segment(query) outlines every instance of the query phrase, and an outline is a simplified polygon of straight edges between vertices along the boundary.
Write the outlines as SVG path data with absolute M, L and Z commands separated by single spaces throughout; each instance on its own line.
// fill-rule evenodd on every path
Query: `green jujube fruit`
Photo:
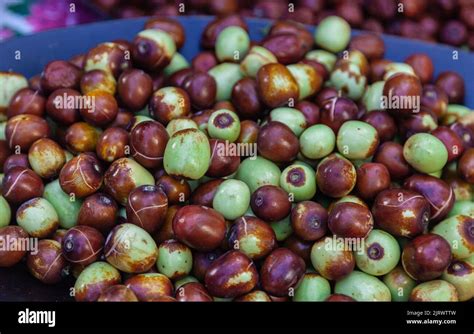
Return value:
M 207 130 L 211 138 L 219 139 L 224 140 L 231 142 L 235 142 L 238 138 L 240 134 L 241 127 L 240 126 L 240 120 L 237 114 L 229 110 L 225 109 L 221 109 L 213 112 L 209 118 Z
M 2 195 L 1 197 L 0 195 L 0 228 L 9 225 L 11 220 L 11 209 L 9 204 Z
M 386 285 L 376 277 L 367 274 L 359 271 L 354 271 L 347 276 L 336 282 L 334 292 L 337 293 L 346 295 L 351 297 L 358 301 L 391 301 L 391 295 L 390 291 Z
M 169 240 L 162 243 L 158 248 L 158 253 L 156 265 L 159 273 L 163 274 L 173 280 L 185 277 L 191 272 L 193 263 L 192 253 L 189 247 L 174 240 Z
M 340 17 L 336 16 L 329 16 L 321 21 L 318 26 L 315 32 L 315 40 L 316 44 L 325 49 L 334 53 L 337 53 L 342 51 L 346 48 L 349 43 L 351 35 L 351 28 L 347 21 Z
M 205 175 L 209 167 L 211 154 L 209 141 L 207 137 L 202 131 L 195 129 L 186 129 L 177 132 L 170 138 L 166 146 L 164 156 L 164 167 L 166 172 L 170 175 L 196 180 Z
M 336 136 L 331 128 L 323 124 L 317 124 L 308 128 L 304 131 L 300 137 L 300 149 L 302 154 L 306 157 L 310 159 L 320 159 L 325 157 L 332 153 L 335 147 L 336 141 Z
M 457 215 L 446 219 L 437 224 L 432 230 L 432 233 L 440 235 L 447 240 L 450 245 L 452 254 L 455 259 L 464 259 L 470 257 L 474 252 L 474 218 L 469 216 L 461 215 Z
M 62 228 L 67 229 L 71 228 L 77 224 L 77 220 L 83 201 L 82 199 L 71 197 L 63 191 L 60 185 L 59 180 L 55 180 L 45 186 L 43 197 L 49 201 L 56 211 L 59 218 L 59 223 Z
M 348 159 L 353 160 L 366 159 L 373 155 L 379 143 L 379 139 L 377 131 L 374 127 L 367 123 L 359 121 L 346 121 L 340 128 L 337 137 L 337 143 L 338 151 Z
M 317 189 L 315 171 L 311 167 L 302 164 L 298 165 L 294 164 L 289 166 L 283 170 L 280 179 L 280 186 L 287 192 L 292 195 L 294 202 L 298 202 L 312 199 L 316 193 Z
M 278 108 L 274 109 L 270 112 L 270 121 L 277 121 L 282 123 L 288 126 L 292 130 L 294 134 L 298 137 L 302 134 L 306 127 L 306 120 L 302 112 L 297 109 L 293 108 L 283 107 Z
M 382 101 L 383 91 L 385 83 L 384 81 L 378 81 L 368 86 L 363 96 L 363 104 L 368 112 L 376 110 L 380 110 L 384 108 L 382 108 Z
M 178 280 L 174 283 L 175 291 L 176 291 L 185 284 L 194 282 L 199 283 L 199 280 L 193 276 L 187 276 Z
M 196 122 L 190 119 L 186 118 L 179 118 L 177 119 L 172 119 L 168 124 L 166 127 L 167 132 L 170 137 L 175 133 L 181 130 L 187 129 L 191 128 L 198 129 L 198 126 Z
M 249 50 L 250 46 L 250 39 L 248 33 L 242 28 L 238 26 L 229 26 L 221 31 L 217 37 L 216 42 L 215 50 L 217 59 L 221 62 L 229 61 L 232 62 L 240 62 L 247 54 Z
M 386 274 L 396 267 L 400 259 L 400 249 L 397 240 L 390 234 L 382 230 L 374 229 L 369 234 L 365 240 L 363 252 L 358 252 L 354 253 L 357 267 L 365 273 L 375 276 L 380 276 Z
M 266 185 L 272 185 L 279 186 L 281 172 L 277 165 L 272 162 L 271 161 L 259 156 L 255 157 L 251 157 L 244 160 L 240 165 L 235 178 L 242 181 L 246 183 L 252 193 L 261 186 Z
M 324 301 L 331 293 L 331 288 L 328 280 L 316 273 L 306 273 L 301 281 L 295 290 L 293 300 L 297 302 L 302 301 Z
M 247 185 L 243 181 L 231 179 L 223 182 L 219 185 L 214 196 L 213 203 L 213 208 L 224 216 L 228 220 L 234 220 L 244 215 L 249 207 L 250 201 L 250 191 Z
M 259 69 L 263 66 L 270 63 L 278 63 L 278 61 L 274 54 L 267 49 L 261 46 L 255 45 L 250 50 L 246 56 L 242 61 L 240 65 L 241 70 L 243 74 L 250 77 L 255 78 Z
M 306 59 L 313 60 L 318 62 L 325 66 L 326 69 L 330 72 L 332 72 L 337 61 L 337 56 L 334 54 L 325 50 L 319 50 L 313 50 L 308 52 L 305 56 Z
M 410 298 L 411 301 L 434 302 L 453 302 L 459 300 L 457 292 L 455 286 L 448 282 L 443 280 L 434 280 L 432 281 L 425 282 L 416 286 L 412 291 Z
M 219 101 L 223 101 L 230 100 L 233 87 L 239 80 L 243 78 L 243 75 L 238 64 L 228 63 L 222 63 L 217 65 L 208 71 L 208 74 L 212 76 L 215 79 L 217 87 L 216 100 Z
M 176 72 L 183 69 L 191 67 L 189 63 L 183 55 L 177 52 L 176 52 L 171 59 L 170 63 L 163 69 L 163 71 L 166 76 L 170 76 Z
M 416 285 L 416 281 L 411 278 L 404 270 L 400 265 L 384 276 L 383 281 L 390 291 L 392 297 L 392 301 L 408 301 L 410 297 L 411 292 Z
M 453 206 L 452 210 L 449 213 L 447 218 L 452 217 L 458 215 L 465 215 L 474 218 L 474 201 L 463 200 L 461 201 L 456 201 Z
M 344 63 L 344 66 L 336 66 L 336 67 L 330 76 L 330 85 L 338 90 L 343 91 L 346 96 L 355 101 L 359 100 L 363 95 L 365 93 L 366 89 L 367 78 L 363 75 L 360 68 L 354 63 Z
M 286 240 L 292 233 L 293 235 L 293 229 L 291 223 L 290 215 L 289 215 L 283 219 L 282 220 L 270 223 L 271 228 L 272 228 L 275 233 L 277 241 L 280 242 Z
M 459 301 L 467 301 L 474 298 L 474 264 L 470 263 L 466 261 L 453 261 L 450 265 L 444 272 L 441 278 L 455 286 L 458 293 Z
M 59 226 L 59 218 L 55 209 L 46 199 L 38 197 L 39 198 L 34 198 L 22 204 L 16 214 L 16 220 L 19 226 L 21 226 L 31 237 L 40 238 L 44 238 L 52 234 Z
M 424 173 L 431 173 L 439 171 L 445 166 L 448 159 L 448 153 L 446 147 L 439 139 L 432 135 L 427 133 L 419 133 L 410 137 L 405 143 L 403 149 L 403 155 L 406 161 L 414 168 L 418 171 Z

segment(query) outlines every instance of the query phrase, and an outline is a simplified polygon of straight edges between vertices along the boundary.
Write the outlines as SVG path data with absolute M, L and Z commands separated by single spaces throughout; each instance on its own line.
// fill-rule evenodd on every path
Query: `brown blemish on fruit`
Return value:
M 296 187 L 299 187 L 304 185 L 306 181 L 306 177 L 303 168 L 299 167 L 295 167 L 297 168 L 293 168 L 287 175 L 286 179 L 288 183 Z

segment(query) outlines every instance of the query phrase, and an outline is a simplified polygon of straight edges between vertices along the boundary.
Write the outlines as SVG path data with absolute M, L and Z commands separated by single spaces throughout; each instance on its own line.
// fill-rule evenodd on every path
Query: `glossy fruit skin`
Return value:
M 97 69 L 96 70 L 92 70 L 85 73 L 82 77 L 80 83 L 80 89 L 83 94 L 87 94 L 95 90 L 98 90 L 106 92 L 110 94 L 115 94 L 117 84 L 115 79 L 113 75 L 103 70 Z
M 306 129 L 301 135 L 299 139 L 300 150 L 302 154 L 306 157 L 310 159 L 320 159 L 325 157 L 332 153 L 334 149 L 336 142 L 336 137 L 332 129 L 326 125 L 322 124 L 316 124 Z
M 226 141 L 219 139 L 210 139 L 209 141 L 212 153 L 211 158 L 210 165 L 206 173 L 207 176 L 212 177 L 224 177 L 233 174 L 238 168 L 240 164 L 240 157 L 236 154 L 230 154 L 233 153 L 226 149 Z
M 11 217 L 12 211 L 10 206 L 4 197 L 0 195 L 0 228 L 4 227 L 9 225 L 11 221 Z
M 191 194 L 191 188 L 188 182 L 182 178 L 178 178 L 167 175 L 163 175 L 156 180 L 156 185 L 165 193 L 168 198 L 168 204 L 178 204 L 186 202 L 189 198 Z
M 187 116 L 190 112 L 191 106 L 189 97 L 185 90 L 177 87 L 164 87 L 154 93 L 150 99 L 149 108 L 150 114 L 153 118 L 166 125 L 173 119 Z
M 23 228 L 19 226 L 11 225 L 11 226 L 0 227 L 0 239 L 2 244 L 6 244 L 7 240 L 10 242 L 21 242 L 29 238 L 28 234 Z M 26 255 L 27 251 L 23 249 L 16 250 L 12 250 L 2 249 L 0 252 L 0 267 L 9 267 L 13 266 L 22 260 L 22 258 Z
M 385 47 L 384 42 L 379 35 L 372 33 L 366 33 L 359 35 L 352 38 L 349 45 L 351 50 L 358 50 L 364 54 L 367 58 L 369 60 L 379 59 L 383 57 L 385 51 Z
M 295 159 L 299 149 L 298 139 L 288 126 L 280 122 L 271 121 L 262 127 L 258 133 L 257 146 L 259 155 L 274 162 L 289 162 Z
M 138 33 L 133 42 L 131 53 L 133 61 L 142 68 L 143 68 L 149 71 L 153 71 L 162 69 L 168 65 L 176 51 L 176 46 L 174 41 L 168 33 L 161 30 L 147 29 Z
M 59 218 L 53 206 L 45 199 L 40 197 L 36 197 L 23 203 L 18 209 L 16 213 L 16 220 L 19 226 L 23 227 L 30 236 L 36 238 L 45 238 L 53 234 L 55 230 L 59 227 Z
M 327 231 L 327 224 L 328 214 L 326 209 L 318 203 L 310 201 L 304 201 L 297 204 L 291 211 L 291 222 L 295 235 L 305 241 L 315 241 L 323 237 Z
M 167 33 L 171 36 L 175 43 L 177 48 L 180 49 L 184 45 L 185 39 L 185 31 L 182 25 L 176 20 L 164 17 L 153 17 L 147 21 L 145 25 L 145 29 L 154 29 L 161 30 Z
M 373 216 L 377 227 L 395 236 L 400 236 L 412 238 L 426 231 L 430 217 L 430 206 L 428 201 L 420 194 L 414 191 L 405 189 L 388 189 L 379 193 L 375 199 L 372 208 Z
M 85 198 L 78 214 L 77 221 L 77 225 L 81 226 L 82 225 L 91 227 L 105 234 L 106 234 L 115 226 L 118 213 L 118 206 L 112 197 L 104 193 L 96 193 Z
M 334 291 L 336 293 L 344 294 L 353 298 L 357 301 L 391 301 L 391 295 L 390 291 L 385 284 L 384 284 L 377 278 L 359 271 L 355 271 L 336 283 Z
M 211 155 L 209 141 L 205 134 L 201 131 L 196 129 L 185 129 L 175 133 L 168 142 L 164 154 L 164 161 L 163 161 L 165 170 L 169 175 L 197 180 L 206 174 L 209 165 Z M 182 159 L 183 155 L 187 157 L 187 159 Z
M 107 261 L 121 271 L 129 273 L 142 273 L 147 271 L 155 264 L 158 250 L 155 242 L 147 232 L 136 225 L 126 223 L 117 226 L 111 231 L 106 240 L 104 248 L 104 254 Z
M 270 302 L 272 301 L 268 294 L 263 291 L 259 290 L 255 290 L 239 297 L 236 298 L 232 301 L 239 302 Z
M 239 118 L 236 113 L 230 110 L 226 109 L 219 109 L 213 112 L 212 112 L 209 118 L 208 123 L 207 129 L 208 133 L 212 138 L 224 140 L 231 142 L 235 142 L 240 134 L 240 122 Z
M 21 153 L 19 154 L 12 154 L 7 157 L 4 164 L 3 168 L 3 172 L 4 174 L 8 173 L 8 171 L 14 167 L 31 168 L 31 167 L 28 160 L 28 155 L 26 154 Z
M 327 302 L 355 302 L 355 300 L 351 297 L 341 294 L 333 293 L 335 294 L 332 294 L 324 300 Z
M 8 144 L 6 140 L 0 140 L 0 172 L 5 173 L 4 166 L 6 161 L 7 161 L 11 154 L 11 151 Z
M 331 288 L 329 282 L 325 278 L 318 274 L 314 273 L 306 273 L 303 277 L 301 281 L 296 289 L 292 300 L 296 302 L 317 301 L 324 301 L 329 296 L 331 292 Z
M 320 22 L 319 26 L 315 33 L 315 38 L 316 44 L 329 51 L 336 53 L 344 50 L 349 43 L 351 30 L 350 25 L 342 18 L 335 16 L 329 16 Z M 337 36 L 337 38 L 329 38 L 329 36 Z
M 274 54 L 270 51 L 262 46 L 254 45 L 250 49 L 246 57 L 242 61 L 240 66 L 243 73 L 252 78 L 255 78 L 257 74 L 259 69 L 263 66 L 270 63 L 278 63 L 278 61 Z
M 441 89 L 447 94 L 450 104 L 460 104 L 464 101 L 465 91 L 465 87 L 464 80 L 458 73 L 451 71 L 446 71 L 439 74 L 435 82 L 436 86 Z
M 119 127 L 109 127 L 102 133 L 100 135 L 97 142 L 96 151 L 98 158 L 106 162 L 110 163 L 120 158 L 125 157 L 130 150 L 128 144 L 129 146 L 129 133 L 125 130 Z
M 66 88 L 77 89 L 79 86 L 79 82 L 82 74 L 80 69 L 71 63 L 66 61 L 58 60 L 50 62 L 46 65 L 41 75 L 41 88 L 47 92 L 51 92 L 57 89 Z
M 193 259 L 191 251 L 188 247 L 173 239 L 163 242 L 158 248 L 158 255 L 156 264 L 159 272 L 172 280 L 176 280 L 187 276 L 191 271 L 193 263 Z
M 215 79 L 217 89 L 216 94 L 216 101 L 221 102 L 230 100 L 233 86 L 241 79 L 242 79 L 243 75 L 240 70 L 240 66 L 236 64 L 226 62 L 228 63 L 222 63 L 217 65 L 208 71 L 208 74 Z
M 433 63 L 429 55 L 422 53 L 415 53 L 408 57 L 405 61 L 408 65 L 412 66 L 416 74 L 420 80 L 422 84 L 426 84 L 432 81 L 434 69 Z
M 176 236 L 176 238 L 190 247 L 199 251 L 209 251 L 219 247 L 224 239 L 226 231 L 226 226 L 224 218 L 221 214 L 211 208 L 195 205 L 187 205 L 187 206 L 180 208 L 176 213 L 173 219 L 173 230 Z
M 416 285 L 416 281 L 411 278 L 404 270 L 401 266 L 398 266 L 384 276 L 383 281 L 390 291 L 392 297 L 392 301 L 408 301 L 410 297 L 411 292 Z
M 215 50 L 217 59 L 221 62 L 229 61 L 232 62 L 237 62 L 244 58 L 248 51 L 250 46 L 250 39 L 248 34 L 245 29 L 237 26 L 229 26 L 220 32 L 216 40 Z
M 209 252 L 194 252 L 193 257 L 192 273 L 194 277 L 201 281 L 204 281 L 205 276 L 208 269 L 213 262 L 223 254 L 223 251 L 220 249 L 216 249 Z
M 107 42 L 98 44 L 97 46 L 89 50 L 83 61 L 84 61 L 84 71 L 87 72 L 97 69 L 102 70 L 115 77 L 116 78 L 125 70 L 132 66 L 129 55 L 130 49 L 129 45 L 125 45 L 122 43 Z
M 448 268 L 445 271 L 442 276 L 442 279 L 452 284 L 456 287 L 460 301 L 466 301 L 471 299 L 474 295 L 473 281 L 474 279 L 474 264 L 467 261 L 452 261 Z
M 132 110 L 140 110 L 144 108 L 153 92 L 153 83 L 151 77 L 143 71 L 136 69 L 130 69 L 123 72 L 120 76 L 117 83 L 117 91 L 120 98 L 120 101 L 124 103 L 126 107 L 130 108 Z
M 136 188 L 142 185 L 154 185 L 154 178 L 149 172 L 134 160 L 127 158 L 121 158 L 112 163 L 104 174 L 104 189 L 109 194 L 118 202 L 124 206 L 127 202 L 129 194 Z
M 7 113 L 7 117 L 10 118 L 17 115 L 24 114 L 31 114 L 36 115 L 41 117 L 44 115 L 46 100 L 43 96 L 36 91 L 28 88 L 23 88 L 16 92 L 16 94 L 11 98 L 10 103 L 8 107 Z
M 337 145 L 339 152 L 347 158 L 353 160 L 359 160 L 368 158 L 374 154 L 379 144 L 379 140 L 377 132 L 375 128 L 368 124 L 360 121 L 346 121 L 340 128 L 337 137 Z
M 379 148 L 374 158 L 374 162 L 380 163 L 384 165 L 388 170 L 392 179 L 398 180 L 407 178 L 412 172 L 412 169 L 405 159 L 403 155 L 403 147 L 399 144 L 395 142 L 390 141 L 382 144 Z
M 97 301 L 100 302 L 134 302 L 139 301 L 135 295 L 132 290 L 127 287 L 123 285 L 116 285 L 109 287 L 104 291 L 103 291 Z
M 450 244 L 453 258 L 458 259 L 464 259 L 470 257 L 474 251 L 474 218 L 463 215 L 457 215 L 446 219 L 436 225 L 431 232 L 442 236 Z
M 395 122 L 393 118 L 386 111 L 382 110 L 374 110 L 364 115 L 361 120 L 373 126 L 377 131 L 380 141 L 381 142 L 385 142 L 393 139 L 397 132 L 397 127 Z
M 39 176 L 30 169 L 19 167 L 12 167 L 5 175 L 2 182 L 2 196 L 11 204 L 16 204 L 18 205 L 36 197 L 41 197 L 44 190 L 43 182 Z
M 289 215 L 291 210 L 291 203 L 287 193 L 282 189 L 276 186 L 270 185 L 266 185 L 257 189 L 252 195 L 250 204 L 255 215 L 265 221 L 270 222 L 278 221 Z
M 293 201 L 298 202 L 305 200 L 309 200 L 315 196 L 316 192 L 316 178 L 315 171 L 309 166 L 304 165 L 300 164 L 291 165 L 284 169 L 280 178 L 280 185 L 290 196 Z
M 104 237 L 99 231 L 92 227 L 88 226 L 75 226 L 67 231 L 62 240 L 62 253 L 64 257 L 68 262 L 83 265 L 81 266 L 86 266 L 98 260 L 104 245 Z
M 212 202 L 218 187 L 225 180 L 221 179 L 214 179 L 216 180 L 211 180 L 201 184 L 192 192 L 190 199 L 190 204 L 195 204 L 203 206 L 212 207 Z
M 18 148 L 23 152 L 27 152 L 31 146 L 36 140 L 49 137 L 51 133 L 50 128 L 45 119 L 35 115 L 24 114 L 22 115 L 18 115 L 11 118 L 7 121 L 5 132 L 6 139 L 9 145 L 10 149 L 15 150 Z
M 328 196 L 336 198 L 340 198 L 350 193 L 355 186 L 356 182 L 356 170 L 351 162 L 340 155 L 335 153 L 328 156 L 320 162 L 317 168 L 316 177 L 318 189 L 323 193 Z
M 298 137 L 300 136 L 307 126 L 305 117 L 298 109 L 286 107 L 280 107 L 272 110 L 269 114 L 268 121 L 274 122 L 279 122 L 284 124 L 291 129 L 292 132 Z
M 237 219 L 231 226 L 227 234 L 227 243 L 229 248 L 237 250 L 243 253 L 253 260 L 258 260 L 264 258 L 277 246 L 277 242 L 275 234 L 272 228 L 266 223 L 258 218 L 250 216 L 244 216 Z
M 58 175 L 60 170 L 66 162 L 66 156 L 62 147 L 53 140 L 47 138 L 43 138 L 34 142 L 30 148 L 28 154 L 28 160 L 33 170 L 41 177 L 46 179 L 54 177 Z
M 144 302 L 148 302 L 159 301 L 163 297 L 171 297 L 173 294 L 173 286 L 171 282 L 165 275 L 157 273 L 146 273 L 144 274 L 140 274 L 133 276 L 125 281 L 125 285 L 133 291 L 139 301 Z
M 95 152 L 97 143 L 101 132 L 99 129 L 94 127 L 87 123 L 83 122 L 77 122 L 68 127 L 64 137 L 67 147 L 70 151 L 74 153 Z
M 202 72 L 206 72 L 210 69 L 218 64 L 218 61 L 214 53 L 215 52 L 208 51 L 204 51 L 199 53 L 192 59 L 192 68 L 197 71 Z
M 29 271 L 32 275 L 43 283 L 48 284 L 56 284 L 62 280 L 62 273 L 65 268 L 67 263 L 61 252 L 61 246 L 57 241 L 44 239 L 38 242 L 38 249 L 36 254 L 30 253 L 27 257 L 27 266 Z
M 249 186 L 251 193 L 255 192 L 258 188 L 264 185 L 273 185 L 278 186 L 281 174 L 281 172 L 277 165 L 271 161 L 259 156 L 256 157 L 251 157 L 244 160 L 241 164 L 238 170 L 236 175 L 236 179 L 243 181 Z
M 297 34 L 289 32 L 281 32 L 277 33 L 269 34 L 261 41 L 261 46 L 269 51 L 277 58 L 278 62 L 284 65 L 287 65 L 296 63 L 303 59 L 304 55 L 308 52 L 311 46 L 303 38 L 299 38 Z
M 394 98 L 410 97 L 414 99 L 419 98 L 422 94 L 422 86 L 420 80 L 415 76 L 410 74 L 404 73 L 399 73 L 391 76 L 386 82 L 384 88 L 383 93 L 389 102 Z M 390 104 L 388 109 L 396 118 L 405 117 L 410 115 L 414 113 L 415 108 L 390 108 Z
M 423 86 L 423 92 L 421 98 L 421 106 L 426 108 L 435 114 L 439 118 L 443 117 L 446 113 L 449 101 L 448 97 L 444 91 L 438 87 L 434 85 L 429 84 Z
M 203 285 L 197 282 L 189 282 L 176 289 L 176 297 L 177 301 L 184 302 L 212 302 L 213 298 L 212 297 Z
M 405 143 L 403 151 L 404 159 L 414 168 L 423 173 L 432 173 L 441 170 L 445 165 L 448 159 L 448 153 L 446 148 L 442 142 L 432 135 L 424 133 L 419 133 L 410 137 Z
M 188 94 L 192 107 L 200 110 L 212 107 L 216 99 L 217 91 L 217 85 L 215 80 L 212 76 L 207 73 L 199 72 L 193 72 L 184 79 L 181 86 Z
M 271 108 L 275 108 L 287 104 L 291 101 L 297 101 L 299 94 L 298 84 L 291 73 L 284 65 L 276 63 L 271 63 L 263 66 L 258 70 L 256 79 L 259 96 L 264 104 Z
M 238 26 L 246 30 L 247 30 L 247 25 L 245 21 L 242 16 L 236 15 L 227 15 L 229 16 L 218 17 L 214 20 L 209 23 L 205 28 L 201 36 L 201 45 L 206 49 L 214 48 L 216 41 L 217 37 L 220 33 L 224 29 L 229 26 Z
M 168 205 L 168 200 L 165 193 L 161 189 L 160 187 L 153 185 L 142 185 L 142 186 L 135 188 L 130 194 L 126 205 L 127 221 L 132 224 L 139 226 L 151 234 L 157 231 L 164 221 Z
M 309 127 L 318 123 L 319 122 L 320 114 L 320 109 L 318 105 L 314 103 L 307 101 L 299 101 L 295 106 L 295 108 L 299 110 L 304 116 L 306 121 L 307 126 Z
M 390 188 L 391 180 L 389 170 L 383 164 L 379 163 L 363 163 L 357 170 L 357 174 L 356 189 L 359 196 L 366 200 L 370 200 L 374 198 L 377 194 L 386 189 Z
M 243 253 L 233 250 L 222 255 L 214 261 L 212 263 L 208 269 L 205 276 L 205 285 L 211 295 L 223 298 L 233 298 L 247 293 L 253 290 L 257 284 L 258 280 L 258 273 L 256 268 L 252 261 Z
M 102 173 L 102 167 L 94 155 L 83 153 L 70 160 L 65 164 L 60 173 L 59 178 L 62 190 L 66 193 L 71 195 L 72 194 L 78 198 L 83 198 L 93 194 L 101 187 L 103 178 Z
M 109 287 L 120 283 L 121 279 L 119 271 L 106 262 L 95 262 L 88 266 L 81 272 L 74 285 L 75 293 L 74 297 L 76 301 L 82 301 L 86 302 L 97 301 L 103 291 L 104 291 Z
M 358 100 L 362 98 L 366 88 L 367 79 L 362 72 L 361 66 L 360 68 L 358 64 L 347 60 L 336 64 L 334 69 L 330 76 L 330 82 L 333 87 L 344 92 L 347 97 L 353 100 Z
M 225 181 L 219 185 L 213 199 L 212 207 L 223 215 L 226 220 L 233 220 L 244 215 L 248 208 L 250 203 L 250 191 L 247 185 L 243 181 L 230 179 Z
M 409 301 L 418 302 L 454 302 L 459 300 L 458 293 L 455 286 L 445 281 L 441 280 L 432 280 L 434 281 L 425 282 L 418 285 L 412 290 Z
M 330 231 L 338 237 L 347 238 L 365 238 L 370 232 L 373 229 L 374 223 L 372 215 L 370 211 L 367 207 L 355 203 L 347 202 L 343 202 L 335 205 L 330 212 L 328 218 L 328 227 Z
M 116 117 L 118 113 L 118 106 L 117 102 L 112 94 L 99 90 L 95 90 L 86 94 L 84 97 L 89 100 L 94 101 L 90 105 L 83 107 L 85 108 L 80 109 L 80 113 L 83 119 L 92 125 L 98 127 L 104 127 L 113 122 Z
M 470 148 L 463 154 L 458 163 L 458 172 L 464 180 L 465 180 L 470 184 L 474 184 L 474 148 Z
M 292 251 L 303 259 L 307 265 L 311 264 L 310 259 L 311 249 L 313 245 L 313 242 L 309 241 L 304 241 L 294 235 L 291 235 L 284 240 L 283 247 L 290 249 Z
M 381 230 L 374 229 L 370 232 L 365 241 L 363 249 L 355 253 L 355 259 L 358 268 L 364 272 L 374 276 L 380 276 L 386 274 L 396 267 L 400 259 L 400 248 L 396 239 L 388 233 Z
M 461 139 L 455 131 L 448 127 L 442 126 L 440 126 L 430 133 L 441 141 L 442 141 L 446 148 L 448 153 L 448 162 L 451 162 L 455 160 L 463 154 L 465 149 L 464 148 L 463 143 Z
M 427 175 L 419 174 L 415 174 L 404 181 L 404 188 L 415 191 L 423 195 L 427 199 L 430 204 L 430 209 L 431 215 L 430 220 L 434 223 L 441 221 L 448 215 L 454 205 L 455 197 L 453 190 L 446 182 L 438 178 Z
M 301 280 L 305 272 L 306 266 L 303 259 L 288 249 L 284 248 L 278 248 L 268 255 L 263 264 L 260 271 L 261 284 L 265 291 L 273 295 L 281 297 L 288 296 Z
M 260 116 L 263 107 L 258 94 L 256 81 L 253 78 L 245 77 L 237 82 L 234 86 L 232 90 L 232 95 L 231 97 L 233 105 L 235 106 L 238 114 L 241 118 L 256 119 Z
M 442 275 L 443 271 L 448 267 L 452 257 L 449 243 L 442 237 L 436 234 L 426 234 L 417 237 L 414 239 L 404 247 L 402 257 L 402 263 L 406 273 L 416 280 L 421 281 L 427 281 L 432 280 Z
M 146 121 L 135 126 L 131 132 L 130 137 L 131 154 L 134 159 L 144 167 L 149 168 L 156 168 L 161 166 L 165 150 L 169 137 L 164 126 L 158 122 L 150 121 Z

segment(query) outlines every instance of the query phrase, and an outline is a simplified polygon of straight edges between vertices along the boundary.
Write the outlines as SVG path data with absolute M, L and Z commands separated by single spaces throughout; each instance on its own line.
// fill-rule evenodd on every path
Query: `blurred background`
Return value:
M 447 44 L 457 47 L 474 50 L 474 0 L 291 0 L 143 0 L 77 0 L 73 1 L 63 0 L 0 0 L 0 40 L 49 29 L 109 19 L 161 15 L 167 16 L 184 15 L 228 15 L 237 13 L 245 16 L 275 19 L 291 19 L 308 24 L 316 24 L 328 15 L 339 15 L 348 21 L 354 28 Z

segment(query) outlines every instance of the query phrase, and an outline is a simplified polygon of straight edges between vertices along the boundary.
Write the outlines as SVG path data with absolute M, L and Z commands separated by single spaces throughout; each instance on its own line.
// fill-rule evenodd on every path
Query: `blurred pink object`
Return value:
M 97 16 L 92 13 L 86 8 L 84 8 L 80 2 L 72 3 L 60 0 L 41 0 L 31 5 L 30 10 L 30 16 L 26 19 L 31 25 L 34 31 L 40 31 L 55 28 L 80 24 L 90 22 L 96 20 Z

